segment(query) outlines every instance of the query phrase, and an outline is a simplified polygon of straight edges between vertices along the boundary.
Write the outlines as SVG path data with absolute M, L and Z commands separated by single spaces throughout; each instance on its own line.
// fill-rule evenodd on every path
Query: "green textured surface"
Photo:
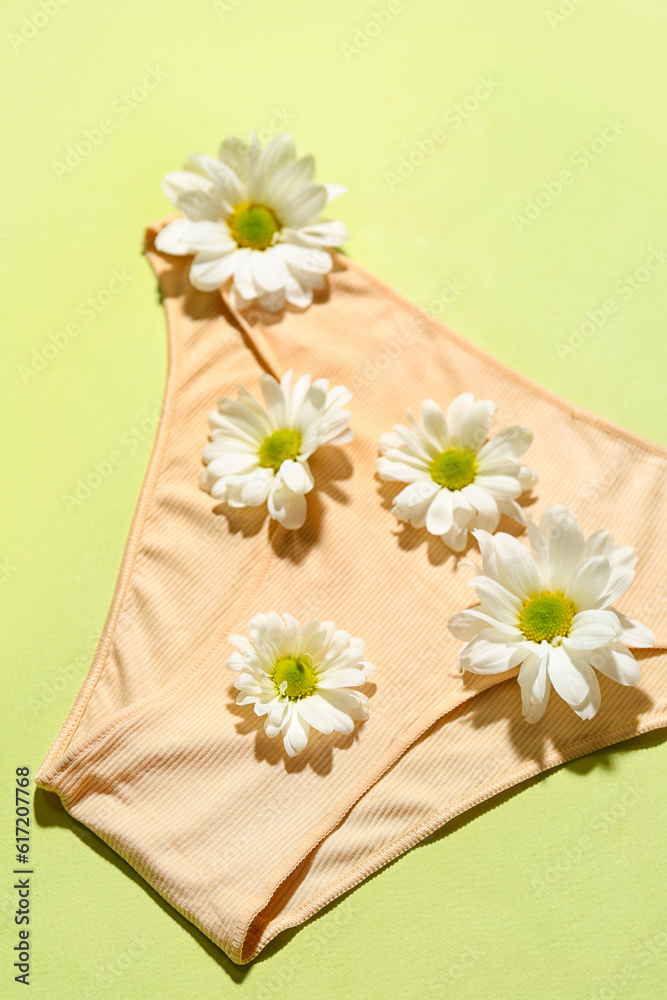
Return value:
M 351 192 L 335 206 L 353 234 L 347 249 L 359 262 L 482 347 L 567 398 L 667 445 L 664 405 L 667 205 L 664 195 L 667 11 L 660 0 L 403 1 L 380 31 L 364 28 L 379 3 L 248 0 L 101 2 L 6 0 L 0 13 L 3 76 L 2 367 L 4 509 L 0 569 L 3 621 L 2 911 L 2 996 L 21 995 L 13 976 L 12 789 L 15 766 L 38 767 L 75 697 L 104 620 L 156 426 L 166 364 L 164 321 L 153 276 L 139 252 L 143 225 L 168 210 L 158 182 L 191 151 L 214 151 L 223 134 L 288 125 L 301 152 L 316 152 L 319 178 L 348 184 Z M 69 819 L 53 797 L 38 794 L 33 840 L 32 998 L 43 1000 L 117 997 L 142 1000 L 200 997 L 427 998 L 602 1000 L 663 997 L 667 972 L 665 815 L 667 747 L 658 733 L 582 759 L 474 811 L 383 871 L 303 928 L 276 941 L 251 967 L 235 968 L 92 835 Z M 82 477 L 113 453 L 120 455 L 113 474 L 81 505 L 69 510 L 64 499 Z M 103 118 L 111 124 L 101 143 L 66 173 L 54 166 Z M 79 334 L 56 351 L 45 370 L 26 372 L 67 323 L 78 323 Z M 405 178 L 391 177 L 435 128 L 442 139 Z M 124 99 L 153 70 L 154 89 L 129 106 Z M 571 338 L 589 309 L 600 323 L 591 336 Z M 527 224 L 517 217 L 551 184 L 551 192 Z M 127 276 L 112 295 L 103 294 L 115 270 Z M 553 181 L 566 169 L 572 180 L 559 192 Z M 658 247 L 651 272 L 637 271 Z

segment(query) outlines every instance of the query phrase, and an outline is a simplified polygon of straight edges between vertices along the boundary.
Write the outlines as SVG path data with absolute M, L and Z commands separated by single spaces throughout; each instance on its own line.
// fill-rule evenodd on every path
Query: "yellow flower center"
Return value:
M 276 662 L 271 678 L 278 690 L 285 681 L 287 685 L 284 691 L 284 696 L 292 702 L 312 695 L 317 687 L 317 675 L 311 664 L 305 659 L 297 659 L 286 657 Z
M 470 449 L 458 448 L 449 448 L 439 454 L 431 463 L 430 472 L 432 479 L 439 485 L 453 491 L 460 490 L 474 481 L 477 473 L 477 463 L 475 454 Z
M 231 235 L 239 247 L 249 247 L 256 250 L 264 250 L 272 245 L 274 234 L 281 229 L 281 224 L 273 211 L 266 204 L 245 202 L 235 208 L 227 222 Z
M 273 468 L 277 473 L 284 461 L 297 459 L 301 447 L 302 435 L 293 429 L 282 429 L 275 432 L 263 440 L 258 453 L 260 466 L 264 468 Z
M 531 597 L 524 602 L 518 620 L 518 626 L 528 640 L 536 642 L 546 641 L 550 642 L 558 636 L 567 637 L 576 611 L 574 604 L 559 591 L 553 592 L 545 591 Z

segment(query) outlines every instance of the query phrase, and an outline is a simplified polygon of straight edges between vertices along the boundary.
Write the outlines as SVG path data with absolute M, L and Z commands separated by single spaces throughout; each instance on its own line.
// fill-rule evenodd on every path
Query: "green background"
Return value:
M 0 592 L 3 617 L 2 916 L 2 997 L 20 992 L 11 972 L 14 767 L 39 765 L 76 695 L 104 620 L 156 426 L 166 367 L 164 319 L 152 273 L 140 253 L 143 226 L 168 211 L 159 180 L 190 152 L 214 152 L 225 134 L 292 130 L 300 152 L 316 152 L 319 179 L 348 184 L 350 192 L 334 206 L 352 233 L 348 250 L 359 262 L 479 345 L 566 398 L 667 445 L 664 397 L 667 260 L 659 261 L 667 231 L 666 168 L 667 10 L 661 0 L 468 0 L 403 0 L 379 29 L 365 26 L 387 1 L 242 0 L 117 0 L 113 2 L 6 0 L 1 9 L 3 192 L 0 222 L 4 513 L 0 549 Z M 96 838 L 66 815 L 54 797 L 37 792 L 33 845 L 32 998 L 49 1000 L 113 997 L 170 1000 L 195 997 L 385 998 L 515 998 L 574 1000 L 663 997 L 667 972 L 666 856 L 664 834 L 667 746 L 659 732 L 579 760 L 467 814 L 298 930 L 274 941 L 250 967 L 236 968 Z M 114 453 L 121 455 L 112 474 L 77 507 L 66 504 L 78 481 Z M 69 152 L 87 131 L 100 141 L 77 161 Z M 572 178 L 559 192 L 556 180 L 563 170 Z M 68 340 L 61 332 L 74 322 L 79 332 Z

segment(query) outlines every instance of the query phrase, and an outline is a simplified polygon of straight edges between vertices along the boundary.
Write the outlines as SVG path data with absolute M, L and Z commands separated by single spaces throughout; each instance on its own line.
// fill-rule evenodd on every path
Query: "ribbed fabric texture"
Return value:
M 37 784 L 57 792 L 70 813 L 101 836 L 163 896 L 238 963 L 250 961 L 279 931 L 297 924 L 454 816 L 498 791 L 557 763 L 667 723 L 667 674 L 663 649 L 641 651 L 641 687 L 627 689 L 601 678 L 602 707 L 593 721 L 583 722 L 554 695 L 539 725 L 524 723 L 516 674 L 462 678 L 454 669 L 460 644 L 445 628 L 449 615 L 474 604 L 463 560 L 480 560 L 474 542 L 457 557 L 436 538 L 395 521 L 388 508 L 400 485 L 381 483 L 373 473 L 379 436 L 428 396 L 445 405 L 462 390 L 496 401 L 499 408 L 492 431 L 518 422 L 532 428 L 536 440 L 526 459 L 541 477 L 525 505 L 535 517 L 551 502 L 568 502 L 587 533 L 603 527 L 640 552 L 637 577 L 618 609 L 650 625 L 660 647 L 667 646 L 667 609 L 663 580 L 667 554 L 667 451 L 558 399 L 471 346 L 345 258 L 337 257 L 329 293 L 304 313 L 287 312 L 276 324 L 238 315 L 218 296 L 194 291 L 187 278 L 189 261 L 157 255 L 152 242 L 163 221 L 147 230 L 147 252 L 161 283 L 169 329 L 169 375 L 160 430 L 129 538 L 112 606 L 93 662 L 68 718 L 36 776 Z M 317 479 L 304 528 L 292 533 L 267 519 L 265 508 L 237 510 L 217 505 L 197 484 L 208 431 L 206 418 L 220 396 L 235 396 L 239 382 L 255 394 L 263 371 L 279 375 L 288 368 L 350 387 L 354 443 L 318 451 L 310 464 Z M 312 735 L 306 751 L 289 760 L 279 739 L 269 740 L 250 708 L 238 708 L 227 662 L 230 632 L 246 633 L 251 615 L 270 610 L 326 619 L 364 639 L 378 675 L 370 687 L 370 720 L 348 737 Z

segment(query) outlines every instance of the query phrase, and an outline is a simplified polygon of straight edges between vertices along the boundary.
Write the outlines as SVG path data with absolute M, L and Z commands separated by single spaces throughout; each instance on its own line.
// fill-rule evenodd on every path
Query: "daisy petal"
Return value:
M 548 655 L 539 655 L 531 652 L 522 663 L 518 677 L 518 681 L 521 689 L 523 714 L 528 722 L 533 723 L 539 721 L 547 707 L 551 688 L 551 684 L 548 674 Z
M 577 566 L 568 583 L 565 593 L 566 597 L 574 603 L 575 607 L 584 608 L 594 608 L 605 589 L 609 580 L 611 569 L 608 559 L 603 556 L 596 556 L 586 559 Z
M 304 245 L 329 247 L 334 248 L 343 246 L 349 240 L 349 232 L 343 223 L 333 220 L 321 220 L 311 225 L 297 230 L 283 228 L 282 233 L 284 239 L 288 242 L 300 243 Z
M 233 288 L 244 301 L 250 302 L 256 297 L 257 289 L 252 279 L 250 268 L 250 261 L 251 249 L 246 247 L 235 251 L 234 258 L 234 275 Z
M 564 592 L 572 574 L 585 555 L 585 542 L 582 530 L 569 509 L 563 505 L 555 504 L 545 510 L 540 523 L 540 529 L 547 540 L 549 548 L 550 576 L 549 584 L 552 590 L 560 590 Z
M 476 483 L 471 483 L 463 488 L 460 492 L 466 500 L 470 502 L 475 509 L 481 514 L 488 517 L 494 517 L 498 514 L 499 508 L 498 504 L 493 497 Z
M 268 203 L 272 205 L 283 222 L 289 226 L 293 225 L 287 218 L 284 207 L 290 196 L 306 185 L 311 185 L 314 177 L 315 165 L 312 154 L 291 162 L 287 162 L 266 181 L 265 196 Z
M 283 734 L 284 747 L 288 755 L 292 757 L 297 756 L 307 745 L 309 734 L 309 725 L 304 719 L 300 718 L 299 712 L 294 708 L 288 725 L 282 730 Z
M 222 200 L 228 212 L 244 200 L 245 196 L 244 188 L 237 174 L 227 165 L 219 160 L 209 156 L 203 155 L 198 158 L 201 165 L 218 189 Z
M 599 607 L 606 607 L 613 603 L 623 595 L 633 581 L 635 573 L 634 569 L 623 566 L 612 566 L 608 584 L 605 589 L 603 594 L 599 597 L 596 606 Z
M 231 168 L 244 184 L 247 176 L 247 163 L 249 151 L 248 144 L 238 137 L 234 136 L 229 136 L 221 144 L 218 151 L 218 159 Z
M 252 199 L 260 202 L 267 200 L 271 203 L 269 193 L 271 182 L 279 171 L 294 160 L 296 156 L 294 141 L 291 135 L 287 133 L 281 133 L 273 137 L 270 141 L 259 153 L 255 169 L 253 190 L 249 194 Z
M 521 485 L 516 478 L 505 475 L 478 475 L 476 479 L 476 485 L 486 491 L 497 500 L 503 500 L 516 499 L 523 491 Z
M 348 192 L 348 188 L 346 186 L 338 184 L 329 184 L 324 185 L 327 191 L 327 201 L 330 202 L 336 198 Z
M 332 715 L 330 707 L 324 698 L 317 694 L 309 698 L 302 699 L 299 706 L 299 716 L 313 728 L 325 735 L 329 735 L 334 731 Z
M 376 459 L 376 469 L 379 475 L 383 480 L 407 483 L 413 483 L 424 480 L 425 476 L 424 472 L 420 469 L 407 464 L 395 461 L 383 456 L 383 457 Z
M 155 247 L 161 253 L 166 253 L 172 255 L 188 255 L 193 252 L 189 238 L 194 224 L 188 218 L 180 218 L 169 223 L 157 233 L 155 240 Z
M 653 646 L 655 641 L 653 633 L 648 627 L 616 610 L 614 607 L 607 610 L 613 611 L 616 615 L 623 630 L 621 637 L 621 641 L 627 645 L 634 648 L 649 648 Z
M 263 251 L 253 251 L 249 258 L 251 274 L 256 287 L 268 292 L 276 292 L 284 287 L 287 271 L 283 260 L 272 246 Z
M 306 308 L 313 302 L 313 293 L 312 289 L 303 287 L 293 276 L 288 274 L 285 283 L 285 293 L 287 301 L 291 304 L 299 308 Z
M 471 584 L 475 590 L 484 610 L 493 617 L 507 624 L 516 625 L 522 608 L 522 599 L 498 581 L 482 575 L 475 578 Z
M 527 654 L 526 650 L 509 645 L 506 641 L 491 641 L 488 637 L 490 630 L 484 630 L 474 637 L 461 652 L 458 660 L 460 668 L 480 674 L 495 674 L 504 672 L 517 665 Z
M 589 662 L 592 667 L 604 674 L 612 680 L 626 686 L 634 686 L 639 682 L 640 676 L 639 665 L 631 652 L 620 642 L 612 642 L 601 649 L 595 650 L 589 657 Z
M 483 628 L 493 627 L 495 631 L 514 639 L 522 639 L 522 634 L 516 626 L 499 620 L 477 608 L 473 608 L 453 616 L 449 619 L 448 626 L 451 632 L 457 637 L 469 640 Z
M 443 451 L 449 447 L 449 433 L 446 419 L 440 407 L 431 399 L 427 399 L 422 403 L 420 413 L 420 422 L 425 433 L 430 439 L 439 451 Z
M 436 535 L 440 535 L 450 530 L 453 522 L 453 505 L 452 496 L 449 490 L 445 489 L 440 489 L 433 499 L 429 506 L 426 518 L 426 528 L 429 533 Z
M 303 463 L 291 460 L 285 460 L 280 467 L 280 476 L 287 487 L 295 494 L 304 494 L 308 492 L 313 488 L 314 482 L 312 477 L 309 473 L 307 466 Z
M 576 650 L 592 650 L 607 644 L 620 638 L 622 630 L 618 617 L 612 612 L 605 610 L 587 610 L 574 615 L 568 636 L 563 641 L 564 645 Z
M 584 700 L 577 705 L 572 705 L 573 709 L 578 716 L 584 720 L 592 719 L 597 713 L 601 702 L 601 693 L 598 679 L 594 670 L 590 670 L 586 675 L 589 683 L 589 690 Z
M 519 426 L 511 426 L 501 430 L 484 445 L 478 453 L 478 461 L 482 463 L 485 459 L 494 458 L 517 458 L 526 452 L 531 446 L 533 439 L 532 431 L 525 427 Z
M 315 221 L 319 216 L 327 201 L 327 192 L 324 185 L 311 183 L 303 186 L 283 200 L 281 208 L 281 220 L 287 225 L 294 228 L 299 228 Z
M 222 287 L 234 272 L 236 261 L 236 251 L 222 255 L 200 251 L 195 257 L 191 265 L 189 275 L 191 284 L 196 288 L 203 291 L 213 291 Z
M 162 184 L 163 191 L 169 200 L 185 214 L 190 221 L 205 220 L 218 221 L 227 214 L 229 206 L 221 199 L 219 191 L 211 181 L 191 171 L 177 171 L 167 174 L 164 178 Z
M 514 594 L 523 601 L 542 590 L 544 586 L 544 582 L 536 564 L 524 546 L 515 538 L 508 534 L 500 533 L 495 536 L 496 557 L 498 561 L 499 575 L 507 590 Z
M 460 447 L 471 449 L 476 455 L 486 440 L 492 416 L 495 410 L 495 404 L 490 400 L 481 400 L 475 402 L 466 412 L 461 422 L 459 437 Z
M 564 648 L 560 647 L 550 647 L 548 654 L 548 669 L 549 677 L 554 688 L 561 698 L 572 706 L 578 705 L 585 701 L 590 694 L 592 672 L 587 664 L 579 662 L 575 663 Z
M 452 401 L 447 411 L 446 417 L 450 435 L 450 439 L 455 442 L 459 441 L 463 421 L 468 413 L 472 408 L 474 404 L 474 397 L 472 393 L 462 393 Z

